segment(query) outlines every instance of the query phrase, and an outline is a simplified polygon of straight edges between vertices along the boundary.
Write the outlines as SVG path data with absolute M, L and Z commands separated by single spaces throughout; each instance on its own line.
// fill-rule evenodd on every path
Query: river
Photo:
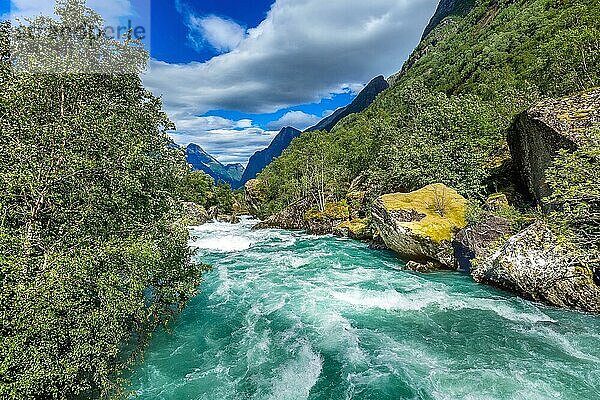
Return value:
M 318 237 L 296 232 L 271 230 L 251 231 L 253 221 L 246 219 L 238 225 L 216 223 L 193 228 L 191 246 L 198 249 L 198 259 L 215 266 L 212 272 L 206 274 L 201 293 L 193 299 L 168 332 L 158 331 L 147 350 L 144 362 L 129 376 L 139 399 L 199 400 L 284 399 L 357 399 L 600 399 L 600 318 L 583 313 L 561 310 L 530 302 L 473 282 L 468 275 L 447 272 L 424 275 L 402 270 L 403 262 L 391 253 L 372 250 L 362 243 L 333 237 Z

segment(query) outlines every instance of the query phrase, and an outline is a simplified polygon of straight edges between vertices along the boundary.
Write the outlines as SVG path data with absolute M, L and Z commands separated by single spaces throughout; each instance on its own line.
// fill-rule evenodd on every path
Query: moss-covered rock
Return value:
M 426 262 L 431 261 L 438 263 L 440 267 L 454 269 L 454 260 L 451 242 L 455 234 L 467 225 L 465 215 L 467 202 L 465 198 L 452 189 L 442 184 L 433 184 L 411 193 L 396 193 L 382 196 L 375 201 L 372 211 L 373 220 L 379 231 L 381 236 L 388 247 L 409 260 Z
M 347 221 L 345 221 L 338 225 L 334 227 L 333 233 L 338 236 L 347 237 L 358 240 L 367 240 L 371 239 L 373 235 L 371 233 L 369 227 L 369 221 L 368 217 L 363 219 L 354 219 Z
M 543 223 L 537 222 L 511 238 L 497 250 L 488 256 L 484 256 L 473 264 L 472 276 L 476 281 L 492 285 L 515 293 L 527 299 L 545 302 L 556 306 L 573 308 L 596 313 L 600 313 L 600 286 L 594 281 L 594 269 L 577 261 L 577 257 L 573 257 L 573 249 L 561 240 Z
M 316 220 L 324 221 L 327 220 L 339 221 L 348 219 L 350 215 L 349 211 L 349 207 L 345 200 L 340 202 L 327 202 L 323 211 L 317 210 L 319 209 L 312 208 L 305 213 L 305 218 L 307 221 Z
M 258 179 L 252 179 L 245 183 L 245 189 L 244 194 L 247 210 L 251 214 L 255 216 L 257 215 L 261 207 L 265 202 L 267 198 L 267 191 L 264 182 Z
M 211 219 L 206 209 L 200 205 L 192 202 L 183 202 L 182 205 L 183 214 L 180 220 L 180 223 L 185 226 L 197 226 L 202 225 L 206 223 Z

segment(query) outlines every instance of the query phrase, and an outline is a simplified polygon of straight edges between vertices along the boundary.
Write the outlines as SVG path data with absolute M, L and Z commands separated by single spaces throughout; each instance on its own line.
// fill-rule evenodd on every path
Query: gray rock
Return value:
M 182 203 L 183 212 L 182 223 L 188 226 L 197 226 L 202 225 L 206 223 L 210 220 L 209 216 L 205 208 L 195 203 L 191 202 Z
M 489 246 L 504 236 L 510 234 L 511 228 L 510 220 L 491 215 L 484 216 L 483 221 L 476 224 L 470 225 L 458 232 L 453 241 L 455 264 L 456 268 L 462 271 L 470 271 L 472 267 L 472 260 L 482 255 Z
M 572 308 L 595 313 L 600 312 L 600 288 L 594 279 L 594 271 L 578 262 L 570 249 L 563 248 L 560 242 L 550 229 L 541 222 L 537 222 L 518 234 L 512 237 L 495 253 L 476 262 L 472 271 L 473 278 L 478 282 L 489 284 L 517 294 L 524 298 L 547 303 L 555 306 Z
M 523 193 L 539 204 L 551 193 L 545 181 L 545 173 L 558 151 L 564 149 L 571 151 L 575 151 L 584 139 L 585 131 L 589 132 L 591 127 L 600 123 L 600 89 L 594 89 L 571 97 L 555 100 L 549 100 L 541 102 L 518 116 L 509 130 L 507 137 L 517 181 L 520 185 Z

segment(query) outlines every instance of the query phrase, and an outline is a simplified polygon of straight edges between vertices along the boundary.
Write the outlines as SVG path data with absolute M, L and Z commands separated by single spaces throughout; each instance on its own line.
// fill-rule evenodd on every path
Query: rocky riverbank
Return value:
M 468 222 L 467 214 L 472 204 L 455 190 L 442 184 L 434 184 L 410 193 L 389 193 L 368 201 L 368 189 L 361 191 L 351 190 L 340 202 L 332 199 L 319 209 L 311 198 L 303 198 L 257 225 L 254 229 L 269 228 L 295 229 L 317 234 L 331 234 L 369 241 L 380 247 L 391 249 L 409 262 L 408 267 L 422 272 L 440 269 L 469 271 L 476 281 L 510 291 L 525 298 L 558 306 L 600 313 L 600 279 L 594 279 L 597 269 L 579 260 L 576 249 L 564 244 L 565 240 L 544 223 L 548 216 L 543 214 L 525 221 L 520 229 L 502 213 L 511 208 L 507 194 L 499 193 L 489 197 L 477 219 Z M 542 206 L 548 214 L 551 210 L 542 201 L 552 192 L 545 179 L 546 174 L 559 150 L 575 151 L 591 129 L 597 127 L 600 120 L 600 90 L 593 90 L 564 99 L 544 101 L 519 115 L 509 130 L 508 139 L 513 168 L 512 185 L 522 197 Z M 256 211 L 260 207 L 260 200 L 266 198 L 264 183 L 254 180 L 246 186 L 246 198 Z

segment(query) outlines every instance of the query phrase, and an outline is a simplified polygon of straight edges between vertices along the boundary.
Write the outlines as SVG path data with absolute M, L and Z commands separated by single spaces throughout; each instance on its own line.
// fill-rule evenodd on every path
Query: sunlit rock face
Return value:
M 455 191 L 441 184 L 433 184 L 412 193 L 399 193 L 384 195 L 375 201 L 372 211 L 372 217 L 386 246 L 408 260 L 427 262 L 433 261 L 441 267 L 453 269 L 455 264 L 453 255 L 452 240 L 455 234 L 466 225 L 465 215 L 466 199 Z
M 595 281 L 594 276 L 595 272 L 579 262 L 571 256 L 572 250 L 565 247 L 549 228 L 542 223 L 536 223 L 514 236 L 493 254 L 475 263 L 472 274 L 476 281 L 489 284 L 515 293 L 532 300 L 541 301 L 560 307 L 568 307 L 593 312 L 600 312 L 600 287 Z

